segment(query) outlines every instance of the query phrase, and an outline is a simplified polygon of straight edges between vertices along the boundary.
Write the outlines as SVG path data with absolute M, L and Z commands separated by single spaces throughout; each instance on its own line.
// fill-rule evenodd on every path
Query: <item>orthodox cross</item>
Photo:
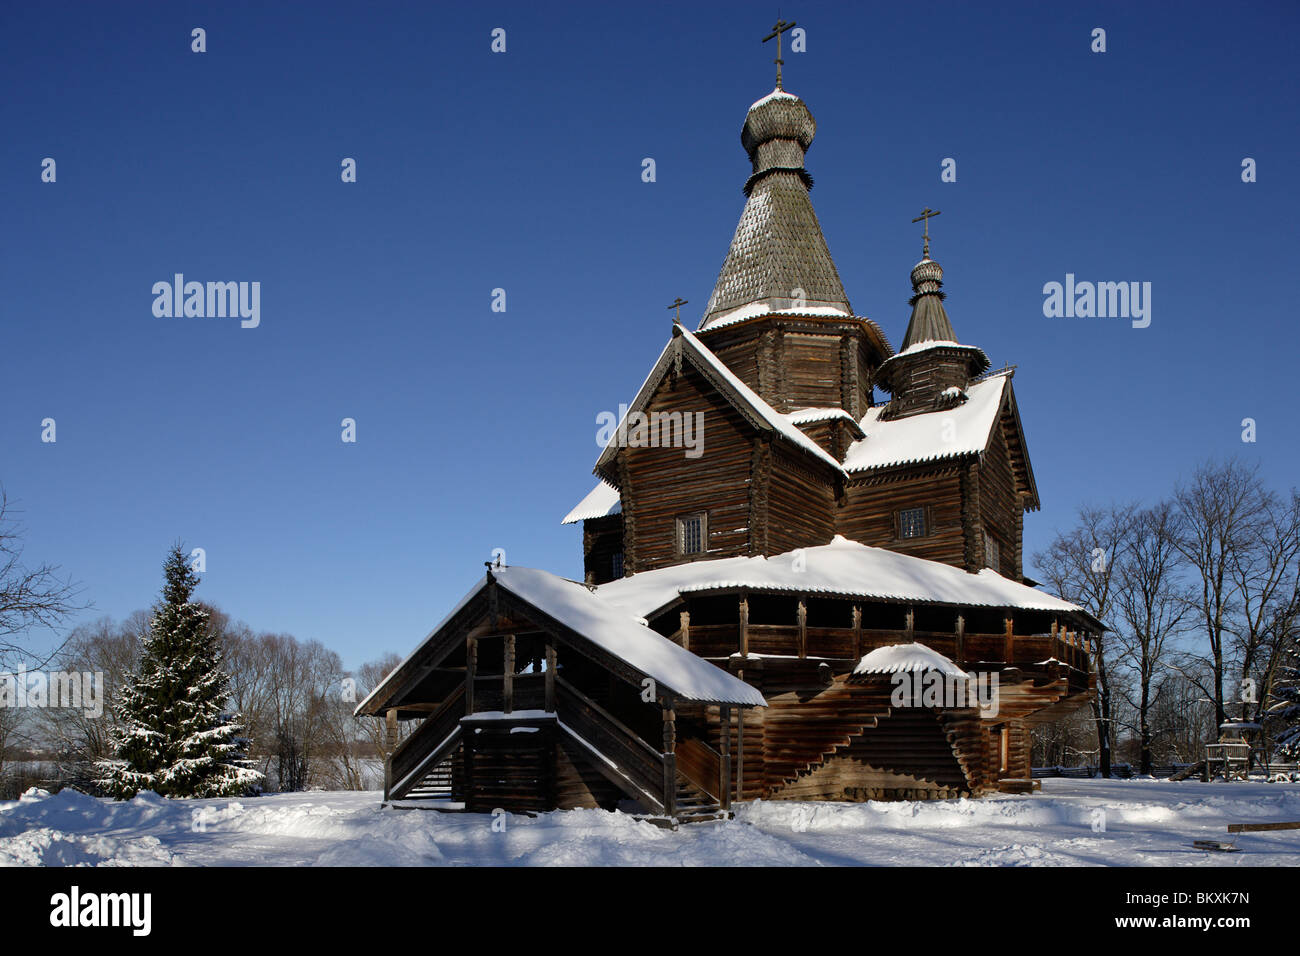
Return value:
M 781 53 L 781 35 L 794 27 L 796 23 L 792 21 L 788 22 L 779 18 L 773 28 L 773 32 L 763 38 L 763 43 L 775 38 L 777 42 L 777 56 L 774 62 L 777 66 L 776 79 L 776 86 L 778 90 L 783 89 L 782 72 L 783 61 Z
M 924 233 L 923 258 L 929 258 L 929 246 L 928 223 L 929 219 L 940 214 L 940 211 L 932 210 L 927 206 L 920 215 L 912 220 L 913 223 L 924 220 L 925 224 Z
M 670 310 L 676 310 L 675 321 L 676 323 L 680 324 L 680 307 L 683 305 L 688 304 L 687 300 L 682 299 L 678 295 L 675 302 L 666 307 Z

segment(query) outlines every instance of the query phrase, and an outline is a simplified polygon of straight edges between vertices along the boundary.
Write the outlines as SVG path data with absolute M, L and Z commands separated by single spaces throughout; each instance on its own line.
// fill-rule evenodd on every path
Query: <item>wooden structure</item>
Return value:
M 583 585 L 527 569 L 490 569 L 486 579 L 358 711 L 424 721 L 390 760 L 388 796 L 451 795 L 471 809 L 634 805 L 657 815 L 724 810 L 733 800 L 939 798 L 1001 790 L 1032 791 L 1029 730 L 1086 704 L 1094 688 L 1090 646 L 1103 625 L 1080 608 L 1039 591 L 1023 575 L 1022 518 L 1040 503 L 1008 368 L 992 373 L 982 350 L 958 342 L 944 305 L 941 267 L 929 256 L 928 209 L 923 257 L 912 271 L 911 319 L 897 354 L 876 322 L 853 313 L 812 208 L 803 160 L 816 126 L 804 101 L 779 88 L 750 107 L 741 136 L 752 165 L 742 217 L 698 330 L 679 323 L 593 469 L 600 481 L 564 521 L 583 524 Z M 922 679 L 974 675 L 997 689 L 991 707 L 939 694 L 899 703 L 899 673 Z M 904 654 L 901 672 L 862 669 L 874 651 L 919 645 L 934 654 Z
M 1263 729 L 1259 723 L 1244 721 L 1227 721 L 1220 725 L 1220 737 L 1217 742 L 1207 744 L 1202 778 L 1207 782 L 1215 779 L 1230 780 L 1248 780 L 1251 767 L 1253 747 L 1250 737 Z

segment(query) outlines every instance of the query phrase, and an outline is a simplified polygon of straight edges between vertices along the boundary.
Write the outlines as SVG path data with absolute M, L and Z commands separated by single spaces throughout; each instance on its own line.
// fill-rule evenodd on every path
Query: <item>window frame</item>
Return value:
M 899 541 L 910 541 L 928 537 L 930 528 L 928 509 L 925 505 L 915 507 L 898 509 L 896 513 L 897 537 Z M 905 533 L 905 522 L 904 515 L 914 513 L 919 514 L 920 530 L 918 534 L 909 535 Z
M 983 534 L 984 538 L 984 566 L 1000 573 L 1001 543 L 995 535 L 984 528 Z
M 708 549 L 708 512 L 702 511 L 677 516 L 675 520 L 675 550 L 678 557 L 693 557 L 706 554 Z M 699 551 L 687 551 L 686 546 L 686 534 L 687 522 L 699 519 Z

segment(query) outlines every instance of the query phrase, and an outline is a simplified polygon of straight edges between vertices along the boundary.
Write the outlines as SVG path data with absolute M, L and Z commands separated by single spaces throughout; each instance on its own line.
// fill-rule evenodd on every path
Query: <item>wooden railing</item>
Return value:
M 602 707 L 558 675 L 555 679 L 557 715 L 562 722 L 607 760 L 653 804 L 652 809 L 661 812 L 664 808 L 665 757 Z
M 906 630 L 808 626 L 804 630 L 803 652 L 806 657 L 852 660 L 880 647 L 899 643 L 910 639 L 924 644 L 959 663 L 995 662 L 1024 665 L 1054 658 L 1086 673 L 1091 667 L 1089 648 L 1081 638 L 1047 634 L 965 633 L 960 636 L 951 631 Z M 797 625 L 751 624 L 746 627 L 748 649 L 750 654 L 798 656 L 800 649 L 800 630 Z M 739 628 L 737 624 L 692 625 L 689 630 L 689 649 L 701 657 L 726 658 L 739 651 Z
M 715 799 L 721 801 L 725 790 L 723 760 L 722 755 L 704 741 L 697 738 L 677 739 L 675 751 L 677 770 L 693 785 Z

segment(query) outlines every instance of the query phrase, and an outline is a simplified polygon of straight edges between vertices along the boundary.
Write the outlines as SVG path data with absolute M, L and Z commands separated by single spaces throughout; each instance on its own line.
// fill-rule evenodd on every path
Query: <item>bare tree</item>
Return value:
M 1114 611 L 1115 566 L 1130 546 L 1137 506 L 1132 503 L 1104 508 L 1086 505 L 1080 508 L 1076 524 L 1071 530 L 1058 533 L 1045 550 L 1034 556 L 1035 567 L 1057 595 L 1081 606 L 1104 624 Z M 1113 710 L 1114 698 L 1108 660 L 1109 646 L 1105 635 L 1097 634 L 1095 642 L 1094 664 L 1097 670 L 1098 693 L 1092 705 L 1098 744 L 1098 760 L 1103 777 L 1110 777 L 1111 755 L 1116 733 Z
M 1179 531 L 1177 513 L 1170 502 L 1162 502 L 1136 515 L 1129 547 L 1117 565 L 1118 577 L 1115 604 L 1122 626 L 1115 634 L 1114 643 L 1120 650 L 1116 662 L 1131 668 L 1136 676 L 1136 699 L 1128 701 L 1135 712 L 1140 774 L 1152 773 L 1152 711 L 1165 684 L 1156 681 L 1163 671 L 1170 644 L 1192 609 L 1178 582 L 1178 571 L 1182 560 L 1177 545 Z
M 68 579 L 61 576 L 59 567 L 47 563 L 29 567 L 22 562 L 22 529 L 14 517 L 15 512 L 4 491 L 0 487 L 0 666 L 7 666 L 30 655 L 32 650 L 20 639 L 28 632 L 37 628 L 55 629 L 70 615 L 88 607 L 79 600 L 80 588 Z M 38 666 L 42 666 L 48 661 L 42 660 Z
M 1204 642 L 1202 650 L 1190 652 L 1182 670 L 1214 702 L 1216 725 L 1227 720 L 1224 684 L 1234 640 L 1254 645 L 1258 638 L 1251 633 L 1260 608 L 1259 595 L 1262 590 L 1272 591 L 1278 585 L 1269 582 L 1268 560 L 1259 554 L 1261 529 L 1268 528 L 1275 500 L 1259 480 L 1258 469 L 1231 459 L 1222 463 L 1212 461 L 1197 467 L 1190 481 L 1177 487 L 1175 499 L 1180 529 L 1177 546 L 1194 573 L 1192 605 Z

